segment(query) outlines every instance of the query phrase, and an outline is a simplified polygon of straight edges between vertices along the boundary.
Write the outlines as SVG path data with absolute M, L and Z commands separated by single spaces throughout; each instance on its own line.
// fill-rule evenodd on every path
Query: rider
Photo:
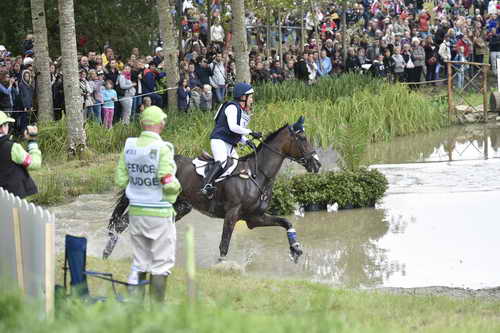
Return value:
M 245 135 L 250 135 L 254 138 L 258 139 L 262 137 L 261 132 L 254 132 L 247 128 L 251 116 L 254 90 L 250 84 L 242 82 L 235 85 L 233 95 L 235 100 L 225 103 L 220 107 L 215 116 L 215 127 L 212 132 L 210 138 L 211 148 L 215 162 L 214 166 L 208 169 L 202 185 L 201 192 L 206 195 L 212 194 L 215 190 L 213 183 L 214 179 L 219 176 L 224 167 L 228 157 L 237 159 L 238 155 L 236 149 L 236 145 L 241 142 L 255 148 L 252 142 Z

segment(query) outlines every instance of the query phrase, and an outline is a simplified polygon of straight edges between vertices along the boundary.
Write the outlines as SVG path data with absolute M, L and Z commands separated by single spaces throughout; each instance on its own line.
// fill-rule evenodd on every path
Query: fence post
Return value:
M 186 258 L 187 280 L 187 290 L 189 301 L 194 304 L 196 300 L 196 283 L 195 279 L 196 271 L 195 255 L 194 242 L 194 229 L 190 224 L 186 233 Z
M 48 319 L 53 319 L 54 317 L 55 292 L 54 288 L 55 284 L 55 247 L 54 249 L 55 223 L 46 223 L 45 226 L 45 245 L 44 243 L 45 252 L 45 308 Z
M 452 79 L 452 66 L 450 62 L 447 62 L 448 85 L 448 120 L 450 120 L 451 114 L 453 110 L 453 106 L 452 89 L 453 84 Z
M 15 247 L 16 265 L 16 269 L 18 284 L 18 286 L 23 296 L 25 294 L 24 279 L 23 258 L 21 237 L 20 220 L 19 210 L 16 206 L 16 208 L 12 208 L 12 220 L 13 226 Z
M 484 122 L 486 123 L 488 120 L 488 112 L 489 108 L 488 103 L 488 68 L 487 64 L 482 66 L 483 76 L 483 106 Z

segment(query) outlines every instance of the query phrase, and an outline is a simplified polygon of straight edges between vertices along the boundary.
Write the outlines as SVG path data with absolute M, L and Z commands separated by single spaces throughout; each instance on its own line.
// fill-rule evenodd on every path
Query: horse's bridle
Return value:
M 304 131 L 302 130 L 295 131 L 288 125 L 288 129 L 292 135 L 292 136 L 296 143 L 302 156 L 299 158 L 295 158 L 276 150 L 272 147 L 264 142 L 261 143 L 265 149 L 266 148 L 272 152 L 279 155 L 283 157 L 291 160 L 305 166 L 305 165 L 308 162 L 306 161 L 318 153 L 314 150 L 306 153 L 301 141 L 305 140 L 298 135 Z

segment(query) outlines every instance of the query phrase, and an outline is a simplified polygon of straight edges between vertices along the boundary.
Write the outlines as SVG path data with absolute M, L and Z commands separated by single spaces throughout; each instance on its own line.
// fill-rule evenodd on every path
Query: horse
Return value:
M 290 256 L 296 264 L 303 251 L 291 222 L 284 218 L 266 213 L 272 198 L 272 188 L 277 175 L 285 159 L 290 159 L 304 166 L 307 171 L 316 173 L 320 171 L 321 165 L 317 153 L 306 137 L 304 131 L 304 117 L 300 117 L 298 121 L 292 125 L 286 124 L 266 137 L 253 152 L 238 159 L 236 168 L 220 182 L 216 184 L 215 196 L 211 199 L 202 194 L 200 190 L 203 179 L 197 172 L 192 159 L 181 155 L 174 155 L 177 166 L 176 176 L 181 185 L 182 190 L 173 206 L 176 212 L 176 221 L 180 220 L 194 208 L 203 214 L 211 217 L 224 219 L 222 235 L 219 247 L 220 255 L 219 261 L 224 261 L 229 251 L 229 245 L 236 222 L 244 219 L 249 229 L 261 227 L 279 226 L 286 230 L 290 247 Z M 121 233 L 128 224 L 128 217 L 126 211 L 128 200 L 123 192 L 113 212 L 108 226 L 111 238 L 116 237 L 116 232 Z M 109 256 L 110 252 L 107 246 L 103 257 Z

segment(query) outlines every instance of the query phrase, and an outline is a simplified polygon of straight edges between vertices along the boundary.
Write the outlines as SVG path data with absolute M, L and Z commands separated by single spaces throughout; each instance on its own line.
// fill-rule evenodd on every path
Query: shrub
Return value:
M 289 215 L 293 213 L 295 201 L 294 197 L 291 192 L 291 181 L 289 178 L 281 177 L 274 183 L 272 194 L 272 199 L 268 211 L 272 215 Z
M 325 207 L 329 204 L 338 203 L 340 209 L 350 208 L 373 207 L 377 201 L 382 198 L 388 187 L 388 183 L 386 177 L 379 171 L 375 169 L 369 170 L 364 167 L 356 171 L 343 171 L 335 172 L 331 171 L 318 174 L 302 174 L 285 181 L 281 179 L 276 183 L 271 204 L 272 209 L 272 213 L 282 215 L 290 214 L 293 209 L 293 205 L 297 203 L 302 206 L 316 205 Z M 280 209 L 283 207 L 288 209 Z

